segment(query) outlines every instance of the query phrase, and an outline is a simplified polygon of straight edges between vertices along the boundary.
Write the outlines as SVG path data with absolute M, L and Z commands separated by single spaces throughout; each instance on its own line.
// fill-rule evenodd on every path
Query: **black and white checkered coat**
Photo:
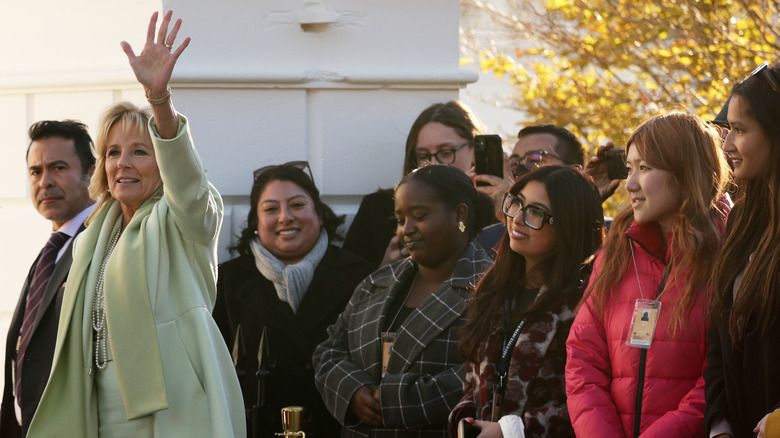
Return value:
M 342 437 L 446 437 L 446 424 L 449 413 L 462 397 L 463 363 L 457 352 L 457 329 L 465 322 L 466 298 L 480 277 L 492 262 L 478 243 L 472 241 L 457 262 L 451 277 L 406 318 L 398 332 L 389 361 L 386 376 L 381 376 L 381 335 L 388 309 L 397 294 L 416 272 L 417 268 L 410 258 L 376 270 L 358 286 L 344 311 L 328 330 L 329 338 L 315 349 L 314 358 L 316 385 L 329 411 L 343 424 Z M 352 396 L 362 386 L 368 384 L 379 385 L 384 428 L 374 428 L 361 424 L 348 408 Z

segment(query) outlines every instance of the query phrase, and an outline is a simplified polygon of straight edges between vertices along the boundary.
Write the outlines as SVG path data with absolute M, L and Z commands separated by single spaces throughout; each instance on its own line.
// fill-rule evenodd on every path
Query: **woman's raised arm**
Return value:
M 181 54 L 189 44 L 191 37 L 186 37 L 182 43 L 173 51 L 172 48 L 183 20 L 178 19 L 169 33 L 168 30 L 173 12 L 169 10 L 164 16 L 159 29 L 156 31 L 158 12 L 153 13 L 148 26 L 146 42 L 141 53 L 137 57 L 129 43 L 122 41 L 121 46 L 128 58 L 129 62 L 138 81 L 144 88 L 145 93 L 154 114 L 154 121 L 159 135 L 165 139 L 173 138 L 177 135 L 179 119 L 171 101 L 169 82 L 176 63 Z

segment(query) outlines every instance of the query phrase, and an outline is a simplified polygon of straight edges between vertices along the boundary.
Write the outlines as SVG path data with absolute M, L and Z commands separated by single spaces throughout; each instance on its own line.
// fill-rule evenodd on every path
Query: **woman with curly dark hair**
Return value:
M 233 250 L 239 253 L 238 257 L 220 265 L 214 317 L 233 356 L 246 406 L 249 436 L 269 436 L 282 431 L 280 409 L 289 405 L 304 406 L 312 413 L 310 426 L 305 430 L 308 436 L 327 437 L 338 436 L 340 427 L 325 408 L 314 385 L 311 357 L 317 344 L 326 338 L 326 329 L 344 308 L 354 288 L 370 271 L 370 266 L 359 257 L 332 244 L 340 238 L 336 230 L 343 221 L 320 198 L 306 162 L 299 161 L 278 165 L 266 166 L 255 171 L 246 226 Z

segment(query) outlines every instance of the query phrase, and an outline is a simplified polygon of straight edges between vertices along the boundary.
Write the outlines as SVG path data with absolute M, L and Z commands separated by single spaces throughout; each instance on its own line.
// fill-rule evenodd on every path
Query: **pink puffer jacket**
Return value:
M 579 310 L 567 341 L 566 388 L 569 412 L 577 437 L 633 437 L 640 356 L 640 349 L 627 346 L 626 342 L 635 303 L 641 297 L 637 282 L 639 279 L 644 298 L 655 299 L 669 254 L 664 248 L 661 231 L 657 223 L 647 224 L 634 223 L 625 234 L 633 241 L 636 271 L 633 262 L 616 286 L 620 291 L 609 300 L 602 319 L 597 315 L 590 299 Z M 706 337 L 709 322 L 706 315 L 702 296 L 695 304 L 685 325 L 672 337 L 668 326 L 672 307 L 678 298 L 683 284 L 673 284 L 671 275 L 666 290 L 662 295 L 659 322 L 647 356 L 640 429 L 642 437 L 684 437 L 703 436 L 704 388 L 703 372 L 707 348 Z M 591 279 L 595 278 L 602 262 L 603 253 L 598 257 Z

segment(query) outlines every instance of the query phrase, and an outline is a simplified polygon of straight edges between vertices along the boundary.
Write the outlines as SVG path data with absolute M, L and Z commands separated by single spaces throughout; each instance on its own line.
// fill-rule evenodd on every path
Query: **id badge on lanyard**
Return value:
M 652 343 L 653 337 L 657 326 L 661 305 L 660 297 L 664 292 L 671 265 L 667 265 L 663 273 L 661 281 L 654 300 L 641 298 L 636 300 L 630 324 L 626 345 L 632 347 L 644 349 L 649 349 Z M 637 272 L 637 279 L 639 282 L 639 277 Z M 640 286 L 639 284 L 641 295 L 641 283 Z
M 651 346 L 658 319 L 661 306 L 661 302 L 657 300 L 637 299 L 635 305 L 630 325 L 629 333 L 629 337 L 625 344 L 632 347 L 647 349 Z
M 394 343 L 396 339 L 396 332 L 381 332 L 382 358 L 382 376 L 384 377 L 387 373 L 387 368 Z

